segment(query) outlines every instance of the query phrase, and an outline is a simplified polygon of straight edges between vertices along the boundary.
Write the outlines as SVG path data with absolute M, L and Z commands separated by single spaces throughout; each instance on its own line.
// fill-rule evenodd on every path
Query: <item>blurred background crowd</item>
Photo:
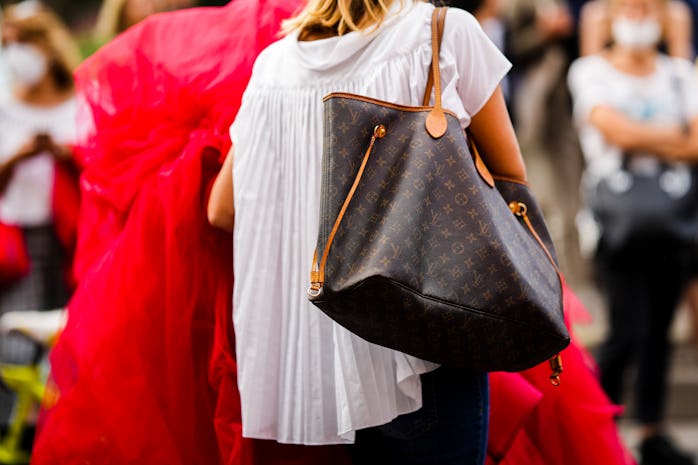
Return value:
M 228 1 L 162 0 L 28 0 L 21 3 L 2 1 L 2 50 L 0 54 L 0 94 L 4 95 L 0 113 L 0 191 L 3 197 L 0 207 L 0 224 L 19 225 L 24 236 L 31 266 L 20 281 L 0 289 L 0 314 L 14 310 L 44 310 L 66 305 L 73 283 L 67 270 L 74 245 L 75 206 L 69 203 L 79 170 L 68 153 L 80 129 L 75 127 L 76 104 L 71 73 L 82 60 L 124 30 L 152 14 L 181 8 L 222 5 Z M 600 232 L 583 200 L 581 185 L 586 163 L 567 79 L 570 65 L 578 58 L 599 53 L 613 43 L 611 3 L 625 0 L 455 0 L 444 3 L 471 11 L 492 40 L 515 65 L 503 86 L 533 187 L 543 207 L 558 251 L 561 266 L 573 288 L 579 291 L 591 311 L 594 323 L 580 333 L 589 345 L 600 345 L 606 326 L 605 302 L 599 291 L 597 270 L 593 265 Z M 669 55 L 693 61 L 698 47 L 695 31 L 698 24 L 698 0 L 654 0 L 662 4 L 659 49 Z M 675 336 L 691 354 L 692 343 L 698 348 L 698 285 L 692 284 L 682 299 L 666 297 L 669 305 L 684 309 Z M 0 357 L 20 363 L 35 356 L 31 347 L 15 341 L 10 348 L 6 337 L 0 345 Z M 12 412 L 13 395 L 0 388 L 0 425 L 5 432 Z M 698 356 L 689 356 L 695 372 Z M 692 386 L 693 397 L 698 390 L 698 382 Z

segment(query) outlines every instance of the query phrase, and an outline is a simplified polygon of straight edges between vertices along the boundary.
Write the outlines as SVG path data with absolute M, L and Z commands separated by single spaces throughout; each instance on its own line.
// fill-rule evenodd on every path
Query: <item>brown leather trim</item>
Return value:
M 556 271 L 561 286 L 563 286 L 563 280 L 562 273 L 550 252 L 536 231 L 526 213 L 522 213 L 521 217 L 524 223 L 536 241 L 542 249 L 550 262 Z M 551 369 L 551 374 L 549 378 L 553 386 L 560 386 L 560 376 L 563 370 L 561 355 L 558 353 L 549 360 L 549 365 Z
M 310 278 L 311 284 L 309 289 L 315 292 L 320 290 L 324 284 L 324 275 L 326 263 L 332 243 L 348 207 L 356 191 L 365 169 L 375 143 L 377 139 L 384 137 L 385 133 L 385 126 L 379 125 L 374 128 L 374 133 L 369 144 L 369 146 L 364 156 L 354 181 L 346 197 L 329 235 L 323 252 L 319 264 L 317 262 L 317 249 L 315 250 L 313 258 L 313 268 L 311 269 Z
M 378 105 L 402 111 L 415 112 L 430 112 L 434 107 L 413 106 L 401 105 L 388 102 L 360 95 L 341 92 L 335 92 L 330 94 L 329 94 L 323 98 L 323 102 L 333 98 L 348 98 Z M 455 112 L 443 108 L 444 113 L 452 116 L 458 119 L 458 117 Z
M 529 183 L 525 180 L 523 180 L 516 178 L 500 175 L 493 175 L 494 180 L 496 181 L 500 181 L 511 182 L 519 184 L 526 186 L 529 186 Z
M 428 80 L 426 86 L 425 93 L 423 99 L 423 105 L 428 107 L 434 83 L 433 68 L 433 62 L 430 66 L 428 73 Z M 438 34 L 437 41 L 438 39 L 439 48 L 442 41 L 443 34 L 446 15 L 444 13 L 443 17 L 439 17 L 439 21 L 437 25 L 437 30 Z
M 495 186 L 495 182 L 494 178 L 484 162 L 481 157 L 471 134 L 467 131 L 466 131 L 468 143 L 472 154 L 473 155 L 476 169 L 482 178 L 489 187 L 494 188 Z
M 561 272 L 551 254 L 534 228 L 530 220 L 526 214 L 522 214 L 522 219 L 534 238 L 538 243 L 555 269 L 557 272 L 560 279 Z

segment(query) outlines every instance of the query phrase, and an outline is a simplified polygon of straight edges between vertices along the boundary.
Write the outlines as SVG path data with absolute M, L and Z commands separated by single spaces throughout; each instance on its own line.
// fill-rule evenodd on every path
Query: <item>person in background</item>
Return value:
M 38 1 L 30 0 L 6 8 L 3 13 L 2 32 L 3 55 L 11 83 L 11 91 L 0 99 L 0 223 L 20 227 L 30 261 L 29 273 L 15 282 L 1 284 L 0 293 L 0 314 L 10 311 L 55 309 L 65 305 L 70 295 L 70 277 L 67 270 L 75 243 L 78 202 L 76 168 L 73 164 L 71 148 L 76 136 L 75 118 L 76 110 L 72 72 L 78 61 L 77 49 L 68 31 L 55 14 Z M 31 357 L 31 347 L 25 342 L 4 337 L 0 344 L 0 359 L 21 364 Z M 0 423 L 6 423 L 11 403 L 10 397 L 0 390 Z
M 574 101 L 574 115 L 587 164 L 583 184 L 586 191 L 592 193 L 601 182 L 616 190 L 627 188 L 627 172 L 621 170 L 625 163 L 633 175 L 655 175 L 665 164 L 678 170 L 672 179 L 691 179 L 679 174 L 690 169 L 677 162 L 698 160 L 698 82 L 691 63 L 685 59 L 669 57 L 659 51 L 663 22 L 672 4 L 662 0 L 611 0 L 608 7 L 610 47 L 576 61 L 571 67 L 568 80 Z M 621 403 L 630 366 L 638 368 L 634 385 L 635 415 L 641 426 L 641 465 L 695 465 L 694 459 L 677 448 L 666 436 L 663 423 L 670 349 L 669 330 L 675 310 L 688 276 L 689 246 L 676 238 L 660 234 L 640 234 L 612 247 L 602 228 L 597 251 L 597 264 L 609 310 L 610 329 L 598 355 L 602 385 L 613 401 Z M 676 189 L 683 185 L 675 181 L 663 189 Z
M 102 43 L 105 43 L 120 33 L 151 15 L 156 13 L 194 6 L 195 0 L 105 0 L 99 13 L 97 23 L 95 27 L 95 33 L 96 39 Z
M 695 31 L 698 17 L 698 2 L 694 0 L 670 0 L 667 5 L 665 14 L 662 19 L 662 47 L 669 55 L 689 59 L 694 59 L 698 50 L 698 35 Z M 608 4 L 601 0 L 592 0 L 583 7 L 580 25 L 580 52 L 583 56 L 599 52 L 610 45 L 612 37 L 610 33 Z M 693 278 L 687 287 L 684 298 L 689 310 L 692 327 L 692 336 L 694 345 L 698 347 L 698 278 L 698 249 L 692 253 L 696 255 L 692 269 Z

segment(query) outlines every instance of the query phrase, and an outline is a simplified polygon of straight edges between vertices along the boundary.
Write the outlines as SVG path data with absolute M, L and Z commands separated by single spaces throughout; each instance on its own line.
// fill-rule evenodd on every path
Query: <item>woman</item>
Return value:
M 75 45 L 66 29 L 54 13 L 37 1 L 28 1 L 5 8 L 2 26 L 3 56 L 10 73 L 12 92 L 0 98 L 0 222 L 21 228 L 30 263 L 29 273 L 13 282 L 3 282 L 0 291 L 0 314 L 8 311 L 53 309 L 66 305 L 70 292 L 68 268 L 75 240 L 75 227 L 78 206 L 76 177 L 70 147 L 76 139 L 75 117 L 76 109 L 72 73 L 78 58 Z M 25 362 L 32 357 L 31 348 L 21 341 L 4 339 L 0 345 L 0 356 L 4 361 Z M 6 409 L 6 400 L 2 400 L 2 410 Z
M 484 462 L 488 411 L 487 376 L 483 373 L 466 373 L 436 365 L 363 341 L 326 318 L 306 300 L 305 280 L 316 235 L 322 142 L 322 97 L 332 91 L 347 91 L 401 104 L 420 105 L 431 58 L 430 22 L 434 6 L 418 1 L 380 1 L 314 0 L 286 26 L 287 36 L 261 53 L 231 132 L 235 155 L 231 151 L 214 186 L 209 207 L 209 220 L 226 229 L 234 229 L 234 315 L 244 436 L 307 444 L 357 443 L 351 448 L 356 463 L 399 463 L 480 464 Z M 448 11 L 441 51 L 444 106 L 456 112 L 463 127 L 469 127 L 492 171 L 525 181 L 525 170 L 498 84 L 511 66 L 481 30 L 473 16 L 460 10 Z M 265 270 L 265 279 L 257 280 L 258 270 Z
M 691 180 L 688 167 L 680 161 L 698 161 L 698 84 L 689 61 L 660 54 L 657 49 L 668 4 L 661 0 L 612 0 L 609 9 L 613 44 L 608 50 L 577 60 L 570 70 L 569 83 L 574 99 L 574 111 L 587 164 L 584 182 L 588 193 L 596 194 L 602 186 L 615 192 L 628 192 L 637 178 L 660 175 L 660 186 L 665 193 L 680 199 L 697 180 Z M 620 242 L 612 240 L 612 228 L 602 223 L 597 259 L 610 313 L 610 330 L 599 355 L 602 385 L 613 401 L 620 402 L 629 367 L 637 366 L 637 379 L 634 386 L 637 419 L 641 425 L 642 441 L 640 448 L 643 464 L 693 464 L 694 460 L 674 447 L 664 436 L 663 423 L 669 356 L 669 330 L 679 298 L 687 279 L 688 246 L 676 237 L 664 234 L 638 231 L 636 235 Z

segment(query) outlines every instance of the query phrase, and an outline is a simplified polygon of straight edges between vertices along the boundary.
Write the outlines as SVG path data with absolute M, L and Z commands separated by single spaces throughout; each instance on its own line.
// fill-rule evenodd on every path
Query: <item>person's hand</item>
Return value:
M 0 194 L 4 193 L 12 177 L 16 166 L 22 162 L 30 159 L 39 154 L 46 152 L 52 152 L 56 150 L 58 146 L 54 143 L 50 135 L 43 133 L 38 133 L 24 144 L 20 148 L 11 158 L 0 164 Z
M 35 135 L 34 142 L 38 154 L 39 153 L 49 152 L 57 161 L 69 161 L 72 157 L 72 151 L 68 146 L 56 143 L 52 137 L 49 134 L 42 133 Z
M 30 159 L 45 150 L 46 140 L 47 136 L 43 134 L 37 134 L 24 144 L 20 148 L 13 157 L 6 162 L 16 164 L 24 160 Z
M 674 128 L 675 136 L 664 146 L 662 156 L 669 161 L 673 161 L 691 163 L 695 164 L 698 163 L 698 136 L 692 132 L 686 133 L 683 127 L 678 126 Z

